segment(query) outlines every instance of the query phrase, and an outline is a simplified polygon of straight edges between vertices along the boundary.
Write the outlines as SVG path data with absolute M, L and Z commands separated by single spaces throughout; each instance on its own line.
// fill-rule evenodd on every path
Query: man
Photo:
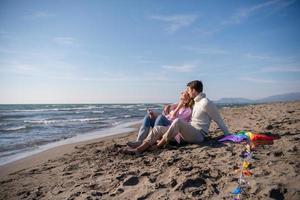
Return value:
M 141 153 L 149 148 L 150 146 L 155 145 L 158 140 L 160 140 L 157 144 L 158 147 L 161 147 L 169 141 L 172 140 L 179 132 L 184 141 L 191 143 L 200 143 L 204 141 L 204 138 L 208 136 L 209 129 L 212 119 L 216 122 L 225 135 L 229 133 L 229 132 L 220 115 L 218 110 L 216 106 L 213 102 L 209 100 L 203 92 L 203 86 L 202 81 L 196 80 L 188 83 L 187 86 L 187 90 L 191 98 L 193 98 L 195 102 L 192 114 L 191 120 L 189 123 L 184 121 L 180 119 L 175 119 L 169 127 L 158 126 L 154 128 L 148 136 L 140 146 L 136 148 L 125 151 L 127 153 Z

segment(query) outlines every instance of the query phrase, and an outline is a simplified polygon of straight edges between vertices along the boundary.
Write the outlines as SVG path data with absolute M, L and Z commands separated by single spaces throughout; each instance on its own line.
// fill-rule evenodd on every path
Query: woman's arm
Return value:
M 190 107 L 188 107 L 184 108 L 184 109 L 180 114 L 179 112 L 177 118 L 179 118 L 187 122 L 189 122 L 191 118 L 192 110 Z
M 173 118 L 177 118 L 178 113 L 181 108 L 184 107 L 184 104 L 181 100 L 176 106 L 176 108 L 174 105 L 174 109 L 170 111 L 170 116 L 173 120 Z
M 163 110 L 162 114 L 167 115 L 169 115 L 172 110 L 176 108 L 177 104 L 169 104 L 165 106 Z

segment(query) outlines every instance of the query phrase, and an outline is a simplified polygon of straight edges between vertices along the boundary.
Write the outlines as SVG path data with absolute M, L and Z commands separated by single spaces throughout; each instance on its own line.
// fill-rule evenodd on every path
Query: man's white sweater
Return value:
M 199 130 L 203 130 L 204 132 L 208 134 L 209 133 L 209 129 L 211 122 L 211 120 L 214 120 L 222 131 L 225 133 L 223 134 L 228 134 L 229 132 L 216 106 L 213 102 L 208 99 L 204 93 L 201 93 L 194 98 L 195 103 L 193 109 L 191 120 L 190 124 L 194 127 Z

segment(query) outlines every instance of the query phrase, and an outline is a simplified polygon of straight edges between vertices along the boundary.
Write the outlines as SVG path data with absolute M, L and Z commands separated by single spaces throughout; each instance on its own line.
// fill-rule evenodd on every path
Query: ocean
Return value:
M 140 122 L 146 114 L 148 108 L 161 113 L 164 104 L 44 104 L 32 105 L 26 104 L 24 105 L 0 105 L 0 165 L 2 165 L 27 156 L 52 147 L 62 144 L 75 142 L 127 131 L 129 125 Z

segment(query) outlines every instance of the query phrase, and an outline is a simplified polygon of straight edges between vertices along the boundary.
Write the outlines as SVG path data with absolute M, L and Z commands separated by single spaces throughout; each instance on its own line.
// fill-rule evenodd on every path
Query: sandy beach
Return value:
M 245 148 L 243 144 L 217 142 L 216 138 L 221 137 L 222 133 L 213 122 L 211 129 L 211 139 L 200 145 L 168 146 L 164 149 L 150 151 L 138 156 L 132 156 L 119 153 L 120 149 L 126 146 L 126 142 L 135 138 L 137 131 L 79 143 L 61 146 L 0 167 L 0 199 L 102 199 L 232 199 L 230 192 L 236 187 L 238 175 L 234 170 L 241 165 L 240 153 Z M 300 132 L 300 102 L 290 102 L 253 105 L 221 109 L 221 113 L 231 132 L 246 130 L 261 133 L 279 134 L 281 138 L 274 141 L 273 145 L 258 146 L 255 155 L 256 159 L 253 165 L 253 176 L 248 178 L 249 186 L 241 199 L 300 199 L 299 154 Z

